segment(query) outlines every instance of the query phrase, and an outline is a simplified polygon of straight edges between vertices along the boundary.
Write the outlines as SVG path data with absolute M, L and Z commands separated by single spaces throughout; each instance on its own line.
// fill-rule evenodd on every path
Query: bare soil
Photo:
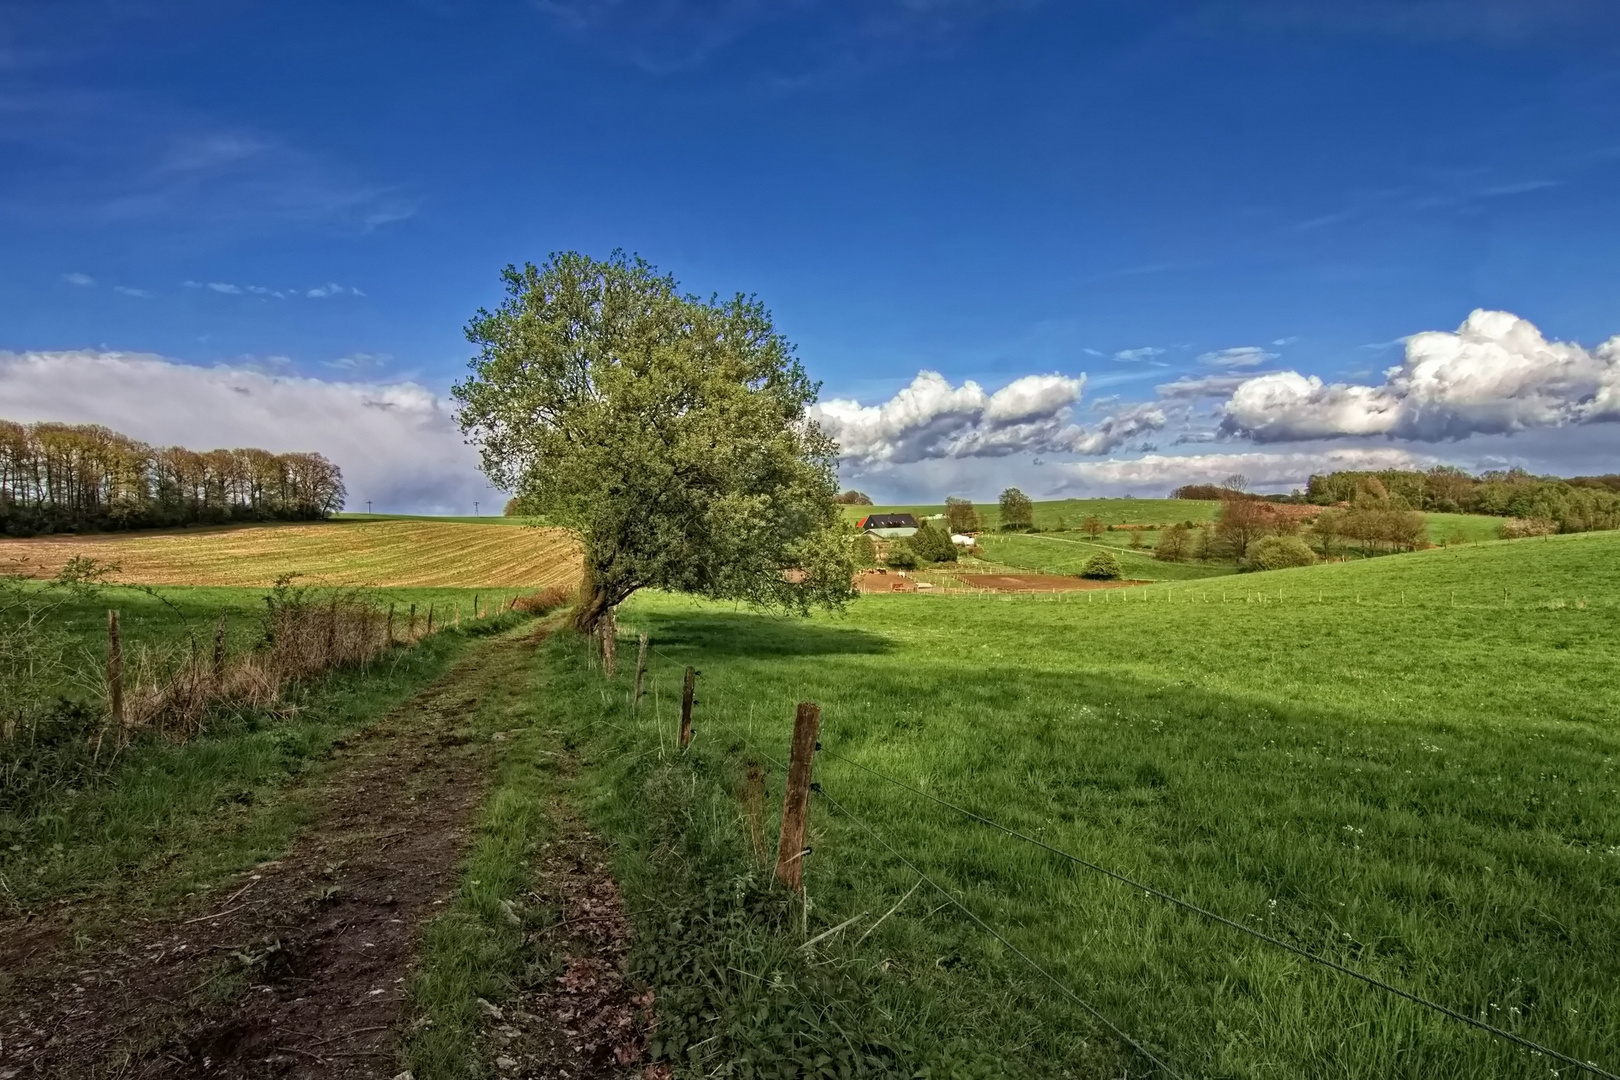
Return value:
M 169 915 L 128 915 L 112 939 L 75 946 L 60 925 L 0 927 L 0 965 L 9 977 L 0 1004 L 0 1080 L 25 1077 L 212 1078 L 392 1077 L 399 1071 L 397 1049 L 406 983 L 422 926 L 449 900 L 472 816 L 486 788 L 491 749 L 456 730 L 484 694 L 528 657 L 531 643 L 506 639 L 479 647 L 440 682 L 337 752 L 340 759 L 320 794 L 318 818 L 283 857 L 256 867 L 201 907 Z

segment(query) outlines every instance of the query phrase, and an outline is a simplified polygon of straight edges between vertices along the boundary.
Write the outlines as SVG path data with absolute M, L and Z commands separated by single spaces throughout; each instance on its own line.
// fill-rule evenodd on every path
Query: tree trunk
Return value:
M 586 584 L 582 587 L 579 602 L 573 613 L 573 624 L 576 631 L 583 635 L 591 635 L 597 632 L 598 625 L 607 614 L 615 606 L 616 600 L 606 587 L 588 578 Z

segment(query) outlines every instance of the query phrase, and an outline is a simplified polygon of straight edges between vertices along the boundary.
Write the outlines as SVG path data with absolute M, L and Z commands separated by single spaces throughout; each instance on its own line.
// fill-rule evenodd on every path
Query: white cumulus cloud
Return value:
M 182 445 L 195 449 L 253 446 L 276 452 L 315 451 L 336 462 L 343 471 L 351 509 L 372 499 L 377 509 L 399 512 L 470 512 L 473 500 L 496 506 L 498 497 L 482 479 L 475 450 L 464 444 L 449 403 L 419 384 L 323 380 L 231 366 L 198 367 L 147 354 L 75 351 L 0 353 L 0 417 L 18 421 L 94 422 L 154 445 Z
M 1378 434 L 1429 442 L 1620 419 L 1620 335 L 1589 350 L 1575 343 L 1548 341 L 1534 325 L 1507 312 L 1475 310 L 1455 333 L 1430 331 L 1406 338 L 1404 362 L 1387 370 L 1382 385 L 1331 383 L 1290 371 L 1260 375 L 1241 384 L 1223 408 L 1223 431 L 1263 442 Z
M 1396 448 L 1340 448 L 1317 452 L 1249 452 L 1171 455 L 1149 454 L 1135 459 L 1061 464 L 1057 467 L 1066 478 L 1056 489 L 1059 493 L 1083 493 L 1100 490 L 1115 490 L 1142 493 L 1161 488 L 1167 491 L 1184 484 L 1217 483 L 1236 473 L 1244 475 L 1255 488 L 1285 489 L 1303 485 L 1312 473 L 1339 470 L 1370 470 L 1394 468 L 1423 468 L 1432 463 L 1430 459 Z
M 1024 376 L 990 394 L 972 380 L 955 387 L 940 373 L 924 370 L 888 401 L 870 407 L 852 399 L 830 399 L 812 408 L 812 416 L 839 445 L 843 460 L 859 468 L 899 465 L 934 459 L 956 459 L 1064 452 L 1104 453 L 1139 435 L 1165 426 L 1164 413 L 1152 406 L 1133 406 L 1085 428 L 1072 422 L 1073 408 L 1081 399 L 1086 379 L 1057 374 Z
M 94 285 L 94 279 L 91 275 L 81 272 L 70 272 L 62 275 L 64 281 L 77 286 L 90 286 Z

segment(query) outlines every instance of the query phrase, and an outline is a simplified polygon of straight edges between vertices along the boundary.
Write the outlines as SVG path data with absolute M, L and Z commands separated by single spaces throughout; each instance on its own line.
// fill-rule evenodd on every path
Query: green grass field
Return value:
M 1080 996 L 1188 1077 L 1547 1077 L 1550 1062 L 1303 961 L 988 829 L 852 766 L 856 762 L 1236 920 L 1573 1055 L 1620 1069 L 1620 958 L 1611 937 L 1620 909 L 1620 695 L 1611 672 L 1620 620 L 1620 534 L 1589 534 L 1479 545 L 1236 578 L 1045 598 L 866 597 L 843 616 L 795 623 L 652 594 L 635 598 L 621 614 L 623 630 L 648 629 L 658 651 L 650 702 L 632 719 L 620 692 L 581 672 L 564 705 L 602 773 L 596 814 L 623 838 L 626 866 L 648 857 L 647 787 L 678 766 L 691 801 L 681 820 L 713 846 L 747 849 L 730 792 L 746 756 L 784 755 L 794 701 L 817 700 L 824 710 L 817 778 L 833 798 Z M 828 801 L 813 803 L 810 934 L 866 913 L 816 954 L 858 974 L 873 1017 L 938 1056 L 938 1025 L 990 1049 L 1005 1075 L 1120 1074 L 1097 1055 L 1117 1041 L 927 887 L 862 943 L 852 939 L 917 884 L 918 874 Z M 700 668 L 697 749 L 685 765 L 667 764 L 679 665 Z M 662 887 L 630 868 L 627 904 L 634 907 Z M 781 771 L 766 761 L 768 791 L 780 795 Z M 714 1046 L 742 1037 L 717 1027 Z
M 1125 578 L 1150 581 L 1190 580 L 1237 573 L 1236 564 L 1224 561 L 1198 562 L 1162 562 L 1152 556 L 1153 534 L 1149 534 L 1145 547 L 1140 550 L 1129 548 L 1130 532 L 1103 533 L 1094 539 L 1076 531 L 1059 534 L 984 534 L 978 538 L 978 546 L 988 559 L 1002 565 L 1056 574 L 1079 574 L 1090 557 L 1099 550 L 1109 551 L 1118 557 Z
M 1220 505 L 1217 501 L 1118 498 L 1114 499 L 1074 499 L 1038 501 L 1033 504 L 1036 528 L 1047 530 L 1063 527 L 1077 529 L 1088 516 L 1096 516 L 1105 524 L 1143 524 L 1166 525 L 1181 521 L 1204 522 L 1213 520 Z M 910 513 L 919 518 L 943 513 L 945 508 L 943 503 L 934 505 L 843 506 L 844 515 L 852 522 L 869 513 Z M 985 531 L 999 528 L 1000 519 L 998 503 L 992 501 L 974 504 Z

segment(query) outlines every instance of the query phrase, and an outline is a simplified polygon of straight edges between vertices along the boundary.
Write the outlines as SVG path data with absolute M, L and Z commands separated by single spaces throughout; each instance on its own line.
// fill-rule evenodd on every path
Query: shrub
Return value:
M 855 536 L 852 546 L 853 559 L 858 567 L 870 567 L 876 565 L 877 559 L 875 546 L 870 536 L 864 533 L 860 533 Z
M 920 564 L 917 556 L 910 546 L 904 543 L 894 543 L 890 548 L 884 560 L 887 566 L 894 569 L 916 569 Z
M 1558 524 L 1550 520 L 1538 518 L 1518 518 L 1510 517 L 1505 520 L 1499 528 L 1499 533 L 1503 539 L 1510 539 L 1550 535 L 1558 532 Z
M 1122 575 L 1121 567 L 1116 557 L 1112 553 L 1105 551 L 1098 551 L 1087 560 L 1081 573 L 1082 577 L 1095 580 L 1118 580 Z
M 1251 545 L 1244 561 L 1246 568 L 1256 570 L 1273 570 L 1312 565 L 1318 561 L 1318 557 L 1305 541 L 1296 536 L 1268 536 L 1256 541 Z
M 1191 547 L 1191 533 L 1188 527 L 1182 524 L 1175 524 L 1166 529 L 1160 538 L 1154 550 L 1154 557 L 1160 561 L 1177 562 L 1187 558 Z
M 915 554 L 919 561 L 930 563 L 956 561 L 957 555 L 955 547 L 946 531 L 931 522 L 924 522 L 917 531 L 906 543 Z

